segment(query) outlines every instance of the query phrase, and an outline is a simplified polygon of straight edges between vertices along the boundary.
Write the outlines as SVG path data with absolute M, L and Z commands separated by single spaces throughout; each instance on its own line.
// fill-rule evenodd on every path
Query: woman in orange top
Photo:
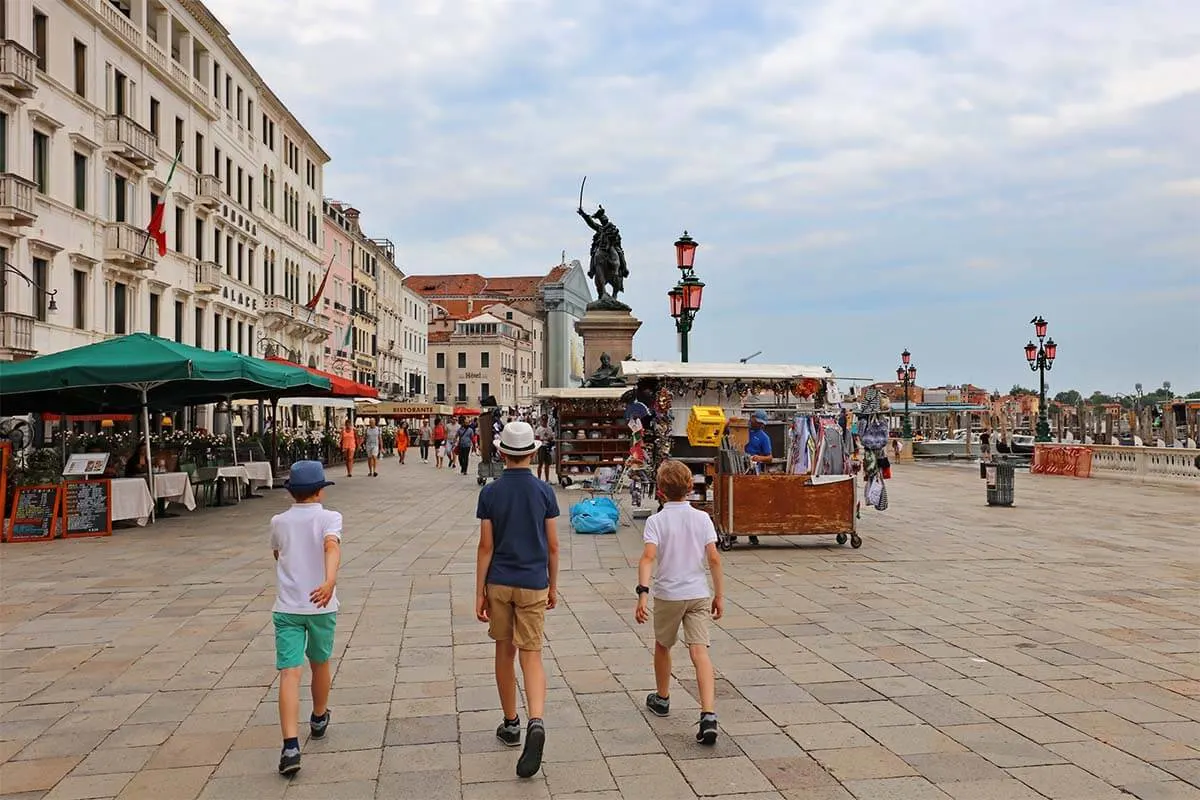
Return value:
M 406 452 L 410 444 L 408 432 L 406 428 L 405 423 L 401 423 L 396 432 L 396 447 L 400 464 L 404 464 Z
M 348 417 L 341 433 L 341 449 L 345 458 L 346 472 L 347 477 L 353 477 L 352 472 L 358 441 L 357 433 L 351 421 Z

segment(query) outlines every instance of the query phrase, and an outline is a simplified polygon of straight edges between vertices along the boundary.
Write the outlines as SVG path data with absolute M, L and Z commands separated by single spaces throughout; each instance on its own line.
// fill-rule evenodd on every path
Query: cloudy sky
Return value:
M 841 373 L 888 378 L 905 346 L 913 352 L 922 385 L 970 381 L 991 388 L 1034 383 L 1021 351 L 1040 312 L 1060 346 L 1051 389 L 1130 391 L 1135 382 L 1200 390 L 1200 4 L 1183 0 L 870 0 L 254 0 L 206 0 L 263 76 L 332 155 L 325 191 L 362 209 L 370 235 L 393 238 L 406 271 L 533 274 L 571 257 L 585 259 L 591 234 L 574 214 L 581 177 L 588 175 L 586 207 L 601 201 L 621 228 L 632 273 L 626 299 L 645 323 L 635 343 L 639 358 L 673 358 L 677 346 L 665 294 L 677 278 L 672 243 L 685 227 L 701 244 L 696 269 L 709 288 L 692 339 L 692 360 L 729 361 L 762 349 L 761 362 L 830 364 Z

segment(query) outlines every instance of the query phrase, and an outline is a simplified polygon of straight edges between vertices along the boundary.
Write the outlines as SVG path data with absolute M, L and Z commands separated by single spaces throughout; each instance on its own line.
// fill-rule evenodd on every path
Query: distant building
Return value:
M 408 276 L 406 285 L 431 303 L 430 330 L 445 333 L 448 329 L 446 321 L 465 321 L 485 312 L 494 304 L 504 304 L 508 310 L 525 314 L 537 323 L 525 326 L 533 345 L 532 371 L 539 373 L 540 386 L 578 386 L 583 378 L 583 343 L 574 328 L 574 323 L 582 318 L 591 299 L 589 284 L 578 261 L 558 265 L 542 276 L 486 277 L 478 274 L 422 275 Z M 436 372 L 431 349 L 429 374 Z M 627 354 L 614 354 L 614 358 L 622 358 Z
M 429 376 L 434 402 L 477 406 L 489 397 L 495 397 L 498 406 L 531 405 L 544 381 L 536 347 L 544 329 L 540 320 L 512 306 L 494 302 L 483 312 L 461 320 L 445 314 L 434 318 L 430 324 L 429 343 Z

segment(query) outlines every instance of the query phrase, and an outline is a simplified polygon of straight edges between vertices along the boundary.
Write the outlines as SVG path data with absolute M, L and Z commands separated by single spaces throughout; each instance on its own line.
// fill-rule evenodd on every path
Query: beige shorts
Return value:
M 546 606 L 548 598 L 548 589 L 535 590 L 531 589 L 490 584 L 486 587 L 489 615 L 489 636 L 495 641 L 512 641 L 520 651 L 538 651 L 542 650 Z
M 654 629 L 656 642 L 666 648 L 672 647 L 678 639 L 679 630 L 682 625 L 683 639 L 685 645 L 710 645 L 709 626 L 712 604 L 711 598 L 688 600 L 666 600 L 655 598 L 653 606 Z

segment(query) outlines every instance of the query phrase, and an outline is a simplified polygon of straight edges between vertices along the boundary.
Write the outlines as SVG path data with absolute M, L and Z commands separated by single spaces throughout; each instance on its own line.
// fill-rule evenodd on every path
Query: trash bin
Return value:
M 1014 506 L 1014 477 L 1015 473 L 1013 465 L 1007 462 L 993 462 L 981 462 L 981 477 L 985 478 L 987 486 L 986 491 L 987 505 L 992 506 Z

